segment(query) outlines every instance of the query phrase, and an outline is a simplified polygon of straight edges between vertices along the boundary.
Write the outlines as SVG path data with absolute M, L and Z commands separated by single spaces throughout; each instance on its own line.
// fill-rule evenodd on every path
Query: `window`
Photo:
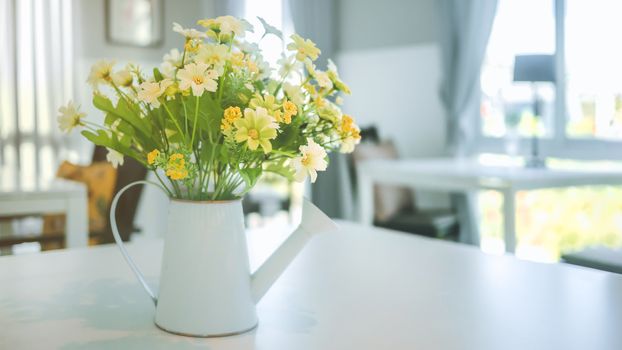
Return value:
M 57 108 L 71 96 L 72 89 L 71 2 L 56 0 L 51 1 L 43 0 L 24 1 L 14 0 L 0 0 L 0 49 L 3 54 L 0 57 L 0 166 L 4 172 L 0 175 L 0 186 L 33 188 L 53 177 L 56 163 L 60 159 L 66 158 L 66 147 L 56 125 Z
M 481 151 L 501 151 L 504 144 L 501 137 L 528 136 L 536 133 L 542 137 L 541 146 L 546 156 L 589 158 L 622 158 L 622 154 L 612 152 L 611 142 L 622 141 L 622 47 L 617 44 L 619 33 L 616 14 L 622 12 L 622 2 L 613 0 L 499 0 L 487 50 L 481 73 L 481 111 L 479 120 L 481 135 L 478 145 Z M 554 55 L 557 83 L 539 83 L 534 87 L 531 83 L 513 82 L 514 57 L 522 54 L 543 54 Z M 534 89 L 541 100 L 539 118 L 535 117 L 533 111 Z M 524 140 L 524 154 L 530 149 Z
M 617 19 L 622 11 L 622 0 L 498 0 L 497 10 L 481 72 L 481 92 L 480 135 L 476 147 L 489 164 L 501 164 L 518 160 L 504 155 L 490 155 L 485 153 L 529 154 L 531 148 L 526 137 L 536 132 L 540 137 L 541 154 L 549 157 L 548 166 L 552 168 L 611 168 L 620 166 L 622 133 L 622 48 L 619 44 L 619 27 Z M 618 248 L 622 245 L 622 230 L 619 198 L 622 194 L 622 188 L 618 186 L 592 186 L 519 192 L 516 199 L 517 215 L 518 256 L 539 261 L 557 261 L 560 255 L 596 245 Z M 527 54 L 554 55 L 556 83 L 537 83 L 537 89 L 541 103 L 540 118 L 535 118 L 533 111 L 533 86 L 529 83 L 513 82 L 514 56 Z M 479 196 L 480 237 L 482 249 L 491 252 L 502 252 L 503 219 L 499 212 L 503 202 L 500 194 L 493 191 L 484 191 Z
M 482 132 L 485 136 L 498 137 L 505 135 L 512 127 L 524 135 L 530 135 L 534 130 L 533 124 L 538 122 L 534 119 L 532 109 L 533 89 L 530 83 L 513 83 L 514 56 L 522 54 L 555 54 L 555 21 L 553 0 L 500 0 L 489 42 L 481 77 L 482 98 L 481 119 Z M 544 103 L 543 115 L 537 128 L 543 135 L 550 136 L 554 133 L 552 127 L 555 91 L 552 83 L 539 83 L 538 92 Z
M 572 138 L 588 138 L 616 140 L 622 139 L 622 48 L 619 44 L 619 15 L 622 10 L 622 2 L 614 0 L 566 0 L 565 30 L 565 49 L 564 53 L 566 73 L 566 107 L 567 111 L 566 134 Z
M 266 0 L 264 1 L 250 1 L 245 3 L 245 18 L 254 28 L 254 32 L 247 34 L 249 41 L 254 42 L 258 42 L 259 46 L 262 51 L 264 60 L 273 67 L 277 62 L 280 58 L 284 48 L 283 41 L 273 35 L 263 36 L 264 32 L 262 24 L 257 17 L 261 17 L 269 24 L 280 30 L 284 28 L 283 0 Z

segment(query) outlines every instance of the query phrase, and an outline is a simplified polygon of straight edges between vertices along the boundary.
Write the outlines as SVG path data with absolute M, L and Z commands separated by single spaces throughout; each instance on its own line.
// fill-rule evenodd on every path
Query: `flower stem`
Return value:
M 165 190 L 166 190 L 170 197 L 173 197 L 173 194 L 169 188 L 165 184 L 157 172 L 156 168 L 155 170 L 154 168 L 153 171 L 155 175 Z
M 179 131 L 182 135 L 185 135 L 182 130 L 178 122 L 164 101 L 162 103 L 167 113 L 170 117 Z
M 194 147 L 194 142 L 197 126 L 198 118 L 199 104 L 200 100 L 200 96 L 196 96 L 195 111 L 195 117 L 192 135 L 190 147 Z

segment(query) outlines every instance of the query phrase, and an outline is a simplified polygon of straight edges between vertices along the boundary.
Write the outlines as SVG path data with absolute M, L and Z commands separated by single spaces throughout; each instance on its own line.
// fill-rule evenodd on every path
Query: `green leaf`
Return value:
M 135 131 L 133 127 L 128 123 L 124 120 L 113 114 L 107 112 L 104 124 L 112 128 L 115 123 L 114 129 L 121 132 L 126 135 L 133 136 L 135 135 Z
M 81 134 L 90 141 L 99 146 L 106 147 L 117 151 L 127 156 L 131 157 L 135 159 L 141 163 L 146 166 L 145 157 L 137 151 L 129 146 L 124 144 L 116 139 L 114 136 L 109 135 L 103 130 L 99 130 L 95 133 L 88 130 L 83 130 Z
M 258 179 L 262 172 L 262 168 L 250 168 L 246 169 L 240 169 L 239 172 L 240 175 L 244 181 L 246 186 L 246 188 L 243 193 L 244 194 L 252 189 L 255 185 Z
M 96 93 L 93 98 L 93 105 L 97 108 L 103 111 L 111 114 L 125 121 L 135 129 L 136 141 L 145 149 L 150 149 L 159 148 L 158 145 L 152 137 L 152 126 L 146 118 L 141 118 L 138 106 L 129 102 L 122 98 L 118 100 L 117 106 L 114 106 L 110 100 L 104 96 Z
M 302 135 L 299 125 L 293 124 L 282 126 L 282 130 L 280 134 L 278 134 L 277 138 L 272 141 L 273 149 L 280 149 L 290 151 L 297 151 L 301 144 L 306 144 L 306 141 Z
M 211 133 L 212 138 L 216 139 L 220 131 L 220 125 L 223 113 L 223 110 L 217 101 L 212 97 L 210 93 L 204 93 L 198 100 L 199 105 L 197 127 L 198 129 L 203 131 L 204 139 L 209 138 L 208 133 Z M 190 97 L 185 100 L 187 116 L 189 124 L 190 134 L 195 123 L 195 111 L 197 100 L 195 97 Z
M 274 173 L 284 177 L 285 178 L 290 181 L 294 181 L 294 170 L 290 167 L 286 165 L 288 160 L 289 159 L 283 159 L 285 160 L 268 162 L 267 164 L 264 164 L 264 171 Z
M 230 153 L 227 147 L 223 146 L 218 146 L 219 148 L 219 158 L 220 162 L 225 163 L 225 164 L 229 163 L 230 155 Z
M 155 81 L 158 82 L 164 79 L 158 68 L 157 67 L 153 69 L 153 73 Z

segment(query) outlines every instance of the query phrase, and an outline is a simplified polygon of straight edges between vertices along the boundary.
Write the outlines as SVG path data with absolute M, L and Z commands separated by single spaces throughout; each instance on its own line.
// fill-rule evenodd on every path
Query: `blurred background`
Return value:
M 183 38 L 170 30 L 173 22 L 192 28 L 198 19 L 228 14 L 245 18 L 257 28 L 253 36 L 258 40 L 262 34 L 257 15 L 289 35 L 295 32 L 316 42 L 322 53 L 318 66 L 324 68 L 328 57 L 337 63 L 341 76 L 354 93 L 345 99 L 343 110 L 354 116 L 363 130 L 362 148 L 353 154 L 331 156 L 331 165 L 314 185 L 289 183 L 281 178 L 265 177 L 244 201 L 248 227 L 269 232 L 294 225 L 299 220 L 301 197 L 306 196 L 332 217 L 347 220 L 361 220 L 357 184 L 357 164 L 368 159 L 470 159 L 486 167 L 520 168 L 534 159 L 534 143 L 549 169 L 598 170 L 615 173 L 622 165 L 622 49 L 617 43 L 617 16 L 622 10 L 622 2 L 611 0 L 380 0 L 235 0 L 0 0 L 0 129 L 0 180 L 3 208 L 13 208 L 11 201 L 22 192 L 47 192 L 54 177 L 80 178 L 89 188 L 90 244 L 111 242 L 106 216 L 111 196 L 122 181 L 149 176 L 130 164 L 120 168 L 98 201 L 95 197 L 108 178 L 104 170 L 95 177 L 76 175 L 75 169 L 61 166 L 65 160 L 75 166 L 88 167 L 106 158 L 78 134 L 62 135 L 56 126 L 57 107 L 73 98 L 91 117 L 98 118 L 98 111 L 90 104 L 91 90 L 85 82 L 92 64 L 101 59 L 115 59 L 120 65 L 130 61 L 146 67 L 158 66 L 169 49 L 183 46 Z M 622 246 L 622 189 L 613 182 L 585 186 L 516 191 L 517 254 L 522 258 L 556 263 L 561 257 L 598 246 L 607 255 Z M 475 244 L 491 254 L 504 252 L 503 197 L 499 192 L 485 189 L 458 195 L 445 188 L 428 189 L 392 187 L 376 191 L 374 224 L 437 238 Z M 51 209 L 0 212 L 0 254 L 14 254 L 66 247 L 64 219 Z M 156 190 L 144 188 L 131 197 L 121 215 L 127 240 L 162 236 L 167 200 Z M 269 35 L 260 44 L 268 63 L 275 65 L 283 49 L 283 42 Z M 406 211 L 410 217 L 400 221 Z

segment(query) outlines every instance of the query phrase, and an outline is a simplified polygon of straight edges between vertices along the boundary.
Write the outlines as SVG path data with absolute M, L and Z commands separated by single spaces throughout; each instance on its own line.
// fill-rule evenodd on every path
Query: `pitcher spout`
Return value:
M 337 229 L 337 224 L 318 208 L 305 198 L 303 201 L 303 207 L 301 223 L 297 228 L 257 270 L 251 276 L 251 285 L 253 298 L 256 304 L 260 300 L 311 238 L 316 234 L 333 231 Z

